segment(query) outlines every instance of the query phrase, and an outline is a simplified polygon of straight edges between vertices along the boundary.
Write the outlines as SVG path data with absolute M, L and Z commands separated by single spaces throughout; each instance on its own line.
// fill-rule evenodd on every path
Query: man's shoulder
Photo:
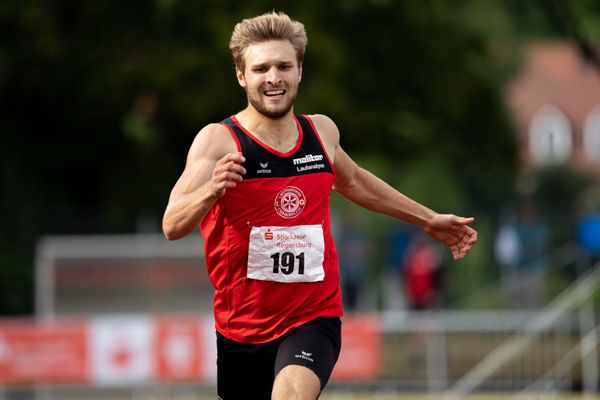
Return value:
M 326 115 L 321 114 L 306 115 L 312 120 L 315 127 L 318 132 L 324 139 L 329 140 L 336 142 L 339 140 L 339 131 L 336 125 L 332 119 Z
M 217 135 L 229 132 L 226 126 L 223 122 L 212 122 L 214 123 L 209 123 L 199 130 L 198 134 Z
M 225 143 L 232 141 L 232 138 L 228 127 L 223 123 L 219 122 L 217 123 L 210 123 L 206 125 L 198 132 L 196 136 L 196 140 L 213 142 L 215 141 Z
M 237 147 L 227 127 L 221 123 L 209 123 L 202 128 L 197 134 L 192 145 L 192 149 L 200 152 L 201 153 L 210 153 L 216 156 L 220 156 L 228 153 L 237 151 Z
M 315 124 L 326 125 L 331 125 L 335 126 L 335 124 L 333 120 L 328 116 L 323 114 L 310 114 L 305 116 L 309 117 Z

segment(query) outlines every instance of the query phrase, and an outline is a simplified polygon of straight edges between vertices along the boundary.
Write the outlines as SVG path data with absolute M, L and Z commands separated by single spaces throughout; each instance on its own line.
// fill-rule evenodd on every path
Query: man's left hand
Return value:
M 477 232 L 468 225 L 474 222 L 474 218 L 469 218 L 461 217 L 451 214 L 437 214 L 424 229 L 432 237 L 447 245 L 450 249 L 454 260 L 462 259 L 471 249 L 477 240 Z

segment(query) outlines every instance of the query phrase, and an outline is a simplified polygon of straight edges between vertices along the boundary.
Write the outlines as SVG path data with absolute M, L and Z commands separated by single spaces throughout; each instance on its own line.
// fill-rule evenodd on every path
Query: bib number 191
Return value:
M 281 273 L 285 275 L 289 275 L 293 273 L 296 267 L 296 262 L 298 265 L 298 275 L 304 275 L 304 252 L 297 255 L 291 252 L 278 253 L 271 254 L 270 258 L 273 260 L 273 274 Z
M 283 283 L 318 282 L 325 280 L 324 264 L 325 260 L 325 238 L 322 225 L 273 226 L 251 226 L 248 249 L 247 277 L 250 279 Z

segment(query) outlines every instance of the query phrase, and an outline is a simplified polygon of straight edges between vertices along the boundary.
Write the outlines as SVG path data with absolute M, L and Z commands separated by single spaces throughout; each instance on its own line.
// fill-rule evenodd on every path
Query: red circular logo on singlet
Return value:
M 292 186 L 287 186 L 280 191 L 275 198 L 274 207 L 277 214 L 284 218 L 289 219 L 298 216 L 304 209 L 306 202 L 304 194 L 299 188 Z

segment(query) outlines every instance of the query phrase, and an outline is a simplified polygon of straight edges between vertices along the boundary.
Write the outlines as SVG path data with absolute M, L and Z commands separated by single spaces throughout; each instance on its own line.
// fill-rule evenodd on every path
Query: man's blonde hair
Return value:
M 296 52 L 299 67 L 302 63 L 304 58 L 305 48 L 308 42 L 306 32 L 303 24 L 297 21 L 292 20 L 289 16 L 282 12 L 277 13 L 273 11 L 250 19 L 245 19 L 237 24 L 234 29 L 230 40 L 229 47 L 231 50 L 234 62 L 236 68 L 243 72 L 245 68 L 245 53 L 247 48 L 254 44 L 272 40 L 289 40 Z

